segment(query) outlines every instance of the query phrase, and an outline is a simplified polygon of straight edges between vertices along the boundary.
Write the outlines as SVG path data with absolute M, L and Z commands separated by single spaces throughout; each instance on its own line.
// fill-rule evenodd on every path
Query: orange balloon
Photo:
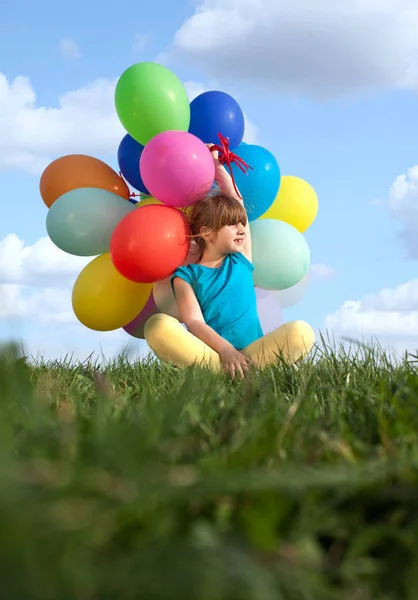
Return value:
M 54 203 L 57 198 L 72 190 L 82 188 L 97 188 L 109 191 L 127 200 L 130 196 L 129 188 L 125 182 L 112 168 L 102 161 L 91 156 L 78 154 L 72 154 L 58 158 L 47 166 L 42 175 L 40 181 L 40 193 L 43 200 L 48 208 Z

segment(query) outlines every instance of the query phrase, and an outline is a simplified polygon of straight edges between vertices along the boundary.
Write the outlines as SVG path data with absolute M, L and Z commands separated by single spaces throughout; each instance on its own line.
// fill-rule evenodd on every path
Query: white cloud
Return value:
M 92 259 L 91 257 L 79 257 L 68 254 L 56 247 L 51 241 L 49 237 L 43 237 L 32 245 L 26 245 L 24 241 L 14 233 L 6 236 L 0 240 L 0 284 L 17 284 L 28 286 L 58 288 L 67 287 L 76 278 L 78 274 Z
M 60 250 L 46 237 L 31 245 L 27 245 L 15 234 L 11 234 L 0 240 L 0 326 L 7 331 L 9 326 L 10 332 L 3 335 L 5 340 L 23 338 L 23 344 L 27 354 L 37 356 L 41 355 L 48 359 L 64 357 L 69 354 L 81 360 L 86 359 L 93 351 L 98 358 L 110 358 L 117 355 L 126 347 L 135 354 L 148 352 L 145 344 L 131 338 L 122 330 L 107 332 L 95 332 L 89 330 L 79 323 L 73 312 L 71 301 L 71 291 L 73 283 L 81 270 L 93 258 L 71 256 Z
M 389 208 L 395 216 L 407 222 L 412 226 L 418 229 L 418 166 L 413 166 L 407 170 L 407 173 L 400 175 L 396 178 L 389 191 Z
M 212 89 L 219 89 L 216 85 L 212 87 L 210 86 L 206 86 L 201 83 L 193 81 L 188 81 L 184 83 L 186 91 L 190 101 L 191 101 L 198 96 L 203 93 Z M 248 118 L 244 111 L 243 111 L 245 123 L 245 129 L 244 136 L 243 140 L 247 143 L 252 144 L 258 144 L 258 131 L 256 127 Z
M 25 170 L 38 175 L 53 158 L 69 153 L 83 153 L 96 155 L 102 153 L 116 153 L 119 144 L 125 132 L 118 119 L 114 105 L 114 93 L 116 81 L 98 80 L 76 91 L 70 91 L 59 98 L 59 108 L 37 106 L 35 92 L 27 78 L 19 75 L 11 83 L 0 72 L 0 110 L 3 117 L 0 121 L 0 170 L 15 168 Z
M 0 73 L 0 155 L 0 170 L 17 169 L 27 171 L 38 176 L 50 161 L 60 156 L 71 153 L 83 153 L 93 155 L 111 154 L 115 156 L 121 139 L 126 133 L 118 118 L 114 104 L 114 93 L 117 80 L 99 79 L 78 90 L 68 92 L 59 98 L 58 107 L 37 106 L 36 94 L 28 78 L 20 76 L 11 81 L 7 80 L 4 74 Z M 248 141 L 255 141 L 255 127 L 247 121 L 247 133 Z M 199 84 L 193 84 L 196 89 L 206 89 Z
M 134 38 L 133 44 L 132 48 L 134 53 L 141 53 L 148 45 L 150 41 L 151 37 L 149 33 L 143 33 L 141 34 L 137 33 Z
M 401 174 L 396 178 L 389 191 L 388 207 L 393 217 L 399 220 L 401 224 L 401 228 L 398 235 L 405 247 L 409 257 L 413 259 L 418 259 L 418 166 L 413 166 L 407 170 L 406 174 Z
M 21 286 L 14 284 L 0 284 L 0 319 L 8 319 L 19 318 L 23 315 L 27 315 L 27 305 L 21 294 Z
M 162 51 L 164 52 L 159 52 L 155 58 L 154 57 L 153 62 L 155 62 L 159 64 L 168 68 L 170 68 L 171 56 L 171 54 L 167 51 Z
M 63 58 L 70 60 L 76 60 L 81 57 L 81 53 L 78 44 L 71 38 L 62 38 L 59 43 L 59 51 Z
M 173 50 L 204 70 L 207 76 L 229 81 L 245 81 L 273 91 L 306 92 L 316 97 L 331 97 L 363 91 L 416 87 L 418 76 L 416 57 L 418 48 L 418 6 L 414 0 L 355 0 L 339 2 L 332 0 L 295 0 L 291 2 L 282 0 L 200 0 L 192 17 L 185 21 L 175 35 Z
M 9 234 L 0 241 L 0 286 L 1 290 L 0 313 L 0 319 L 20 319 L 35 318 L 37 323 L 48 324 L 74 324 L 78 323 L 72 310 L 71 303 L 71 288 L 78 274 L 92 258 L 88 257 L 78 257 L 67 254 L 55 246 L 48 237 L 41 238 L 32 245 L 28 245 L 15 234 Z
M 413 351 L 418 347 L 418 278 L 395 287 L 382 289 L 379 293 L 366 295 L 359 300 L 348 300 L 334 313 L 325 318 L 325 329 L 339 337 L 345 337 L 357 340 L 376 338 L 385 346 L 389 346 L 398 352 Z
M 318 263 L 310 265 L 310 271 L 313 276 L 318 279 L 328 279 L 336 276 L 337 274 L 336 270 L 332 267 L 324 263 Z

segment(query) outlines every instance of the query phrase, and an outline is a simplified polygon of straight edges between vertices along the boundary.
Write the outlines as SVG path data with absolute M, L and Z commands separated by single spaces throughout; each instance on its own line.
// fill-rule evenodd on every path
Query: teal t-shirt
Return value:
M 242 253 L 232 253 L 227 255 L 218 269 L 195 264 L 178 267 L 171 276 L 171 283 L 174 292 L 173 280 L 178 277 L 189 283 L 193 289 L 200 305 L 205 322 L 221 336 L 228 341 L 239 351 L 264 335 L 262 330 L 257 312 L 256 297 L 252 274 L 254 267 Z

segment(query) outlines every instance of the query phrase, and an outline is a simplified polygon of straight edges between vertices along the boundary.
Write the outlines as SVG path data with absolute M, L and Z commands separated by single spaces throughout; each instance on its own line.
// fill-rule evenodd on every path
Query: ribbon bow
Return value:
M 235 154 L 229 149 L 229 139 L 224 137 L 221 133 L 217 133 L 220 141 L 220 145 L 213 144 L 210 148 L 211 152 L 218 151 L 218 159 L 221 165 L 225 165 L 228 169 L 233 183 L 234 189 L 237 195 L 242 199 L 242 197 L 239 192 L 236 185 L 232 169 L 231 164 L 235 164 L 242 172 L 246 174 L 250 168 L 252 170 L 254 169 L 245 162 L 245 161 Z

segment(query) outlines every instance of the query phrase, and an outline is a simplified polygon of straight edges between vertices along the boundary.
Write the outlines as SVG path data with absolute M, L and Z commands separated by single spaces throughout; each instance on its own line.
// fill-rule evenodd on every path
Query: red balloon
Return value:
M 115 228 L 110 241 L 110 253 L 113 264 L 122 276 L 132 281 L 140 283 L 152 283 L 168 277 L 177 267 L 183 264 L 189 251 L 191 231 L 186 217 L 180 210 L 162 205 L 149 205 L 137 209 L 125 216 Z

